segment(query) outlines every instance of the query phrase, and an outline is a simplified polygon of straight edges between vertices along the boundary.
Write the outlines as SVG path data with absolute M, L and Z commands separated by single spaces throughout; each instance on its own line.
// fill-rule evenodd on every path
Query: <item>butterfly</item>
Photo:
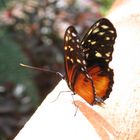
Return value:
M 113 82 L 114 84 L 113 78 L 114 74 L 113 69 L 109 68 L 109 63 L 112 59 L 113 47 L 115 40 L 117 36 L 116 30 L 112 23 L 107 19 L 105 18 L 101 18 L 103 19 L 99 19 L 96 23 L 92 25 L 81 41 L 79 37 L 77 32 L 73 26 L 69 26 L 66 30 L 64 37 L 64 58 L 65 74 L 65 78 L 69 88 L 73 91 L 74 94 L 78 94 L 80 96 L 91 105 L 102 102 L 107 98 L 108 98 L 110 93 L 112 90 Z

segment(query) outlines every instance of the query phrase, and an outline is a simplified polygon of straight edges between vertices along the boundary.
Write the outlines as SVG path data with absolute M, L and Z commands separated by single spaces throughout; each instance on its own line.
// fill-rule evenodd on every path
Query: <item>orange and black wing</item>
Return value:
M 75 93 L 79 95 L 84 99 L 90 104 L 92 105 L 94 103 L 95 99 L 95 91 L 94 89 L 92 77 L 88 74 L 86 65 L 85 56 L 83 52 L 83 50 L 80 45 L 80 41 L 77 34 L 76 30 L 73 28 L 75 27 L 69 26 L 65 33 L 64 40 L 64 56 L 65 74 L 66 72 L 65 76 L 67 83 L 70 89 Z
M 109 95 L 112 89 L 113 83 L 114 82 L 113 79 L 114 74 L 112 69 L 110 68 L 109 67 L 109 62 L 112 60 L 113 46 L 115 42 L 116 36 L 117 36 L 116 31 L 114 27 L 111 22 L 107 19 L 105 18 L 103 18 L 99 20 L 94 24 L 93 24 L 81 42 L 81 44 L 80 44 L 83 49 L 82 51 L 83 51 L 85 58 L 85 62 L 86 60 L 88 74 L 91 76 L 93 81 L 94 81 L 94 85 L 96 96 L 104 100 L 109 97 Z

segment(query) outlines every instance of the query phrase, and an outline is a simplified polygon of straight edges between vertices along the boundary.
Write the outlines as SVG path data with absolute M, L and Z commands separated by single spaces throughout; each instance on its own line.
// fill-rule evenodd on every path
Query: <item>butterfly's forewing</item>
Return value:
M 79 95 L 86 100 L 89 104 L 93 104 L 95 100 L 95 96 L 92 78 L 88 75 L 87 70 L 84 53 L 82 51 L 82 47 L 81 49 L 79 38 L 78 38 L 76 30 L 73 28 L 75 27 L 69 26 L 65 33 L 64 40 L 64 58 L 65 64 L 64 62 L 65 68 L 66 75 L 65 75 L 67 83 L 70 89 L 75 93 Z
M 93 24 L 81 42 L 81 45 L 83 49 L 83 52 L 85 56 L 85 60 L 87 64 L 87 66 L 88 72 L 94 82 L 95 92 L 96 92 L 96 96 L 102 98 L 103 100 L 107 98 L 108 98 L 109 95 L 111 90 L 112 90 L 113 80 L 113 71 L 110 67 L 109 69 L 109 63 L 112 59 L 113 46 L 115 42 L 116 35 L 116 31 L 114 27 L 111 22 L 107 19 L 104 18 L 99 20 L 94 24 Z

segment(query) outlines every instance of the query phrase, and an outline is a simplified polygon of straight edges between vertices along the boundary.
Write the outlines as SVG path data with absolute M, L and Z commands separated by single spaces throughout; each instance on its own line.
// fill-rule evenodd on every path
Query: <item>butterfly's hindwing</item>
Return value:
M 109 95 L 112 89 L 113 83 L 114 83 L 113 78 L 114 74 L 112 69 L 110 68 L 109 67 L 109 63 L 112 59 L 113 47 L 117 34 L 116 36 L 116 31 L 114 27 L 111 22 L 107 19 L 104 18 L 99 20 L 94 24 L 93 24 L 89 30 L 86 34 L 81 43 L 81 45 L 85 54 L 85 58 L 87 65 L 89 75 L 91 75 L 94 82 L 94 85 L 96 93 L 97 96 L 102 98 L 103 100 L 107 98 L 108 98 Z M 95 70 L 99 69 L 98 70 L 98 71 Z

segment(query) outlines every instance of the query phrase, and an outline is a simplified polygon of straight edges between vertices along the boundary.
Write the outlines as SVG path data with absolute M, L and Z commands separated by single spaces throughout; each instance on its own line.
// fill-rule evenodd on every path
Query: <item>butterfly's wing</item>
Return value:
M 65 75 L 67 83 L 70 89 L 75 93 L 79 95 L 84 99 L 90 104 L 93 104 L 95 100 L 95 96 L 92 78 L 88 75 L 87 70 L 84 53 L 83 54 L 82 49 L 80 46 L 80 41 L 77 34 L 76 29 L 75 31 L 74 27 L 70 26 L 71 27 L 68 27 L 65 33 L 64 40 L 64 59 L 65 71 L 66 75 Z
M 102 98 L 103 100 L 107 98 L 108 98 L 109 95 L 112 89 L 113 83 L 113 76 L 114 74 L 112 69 L 110 68 L 109 67 L 109 62 L 112 60 L 113 46 L 115 42 L 116 35 L 116 31 L 114 27 L 111 22 L 107 19 L 105 18 L 103 18 L 99 20 L 94 24 L 93 24 L 81 42 L 81 45 L 83 49 L 83 52 L 85 56 L 85 62 L 86 60 L 89 75 L 92 76 L 93 82 L 94 80 L 94 84 L 96 95 L 96 96 Z

